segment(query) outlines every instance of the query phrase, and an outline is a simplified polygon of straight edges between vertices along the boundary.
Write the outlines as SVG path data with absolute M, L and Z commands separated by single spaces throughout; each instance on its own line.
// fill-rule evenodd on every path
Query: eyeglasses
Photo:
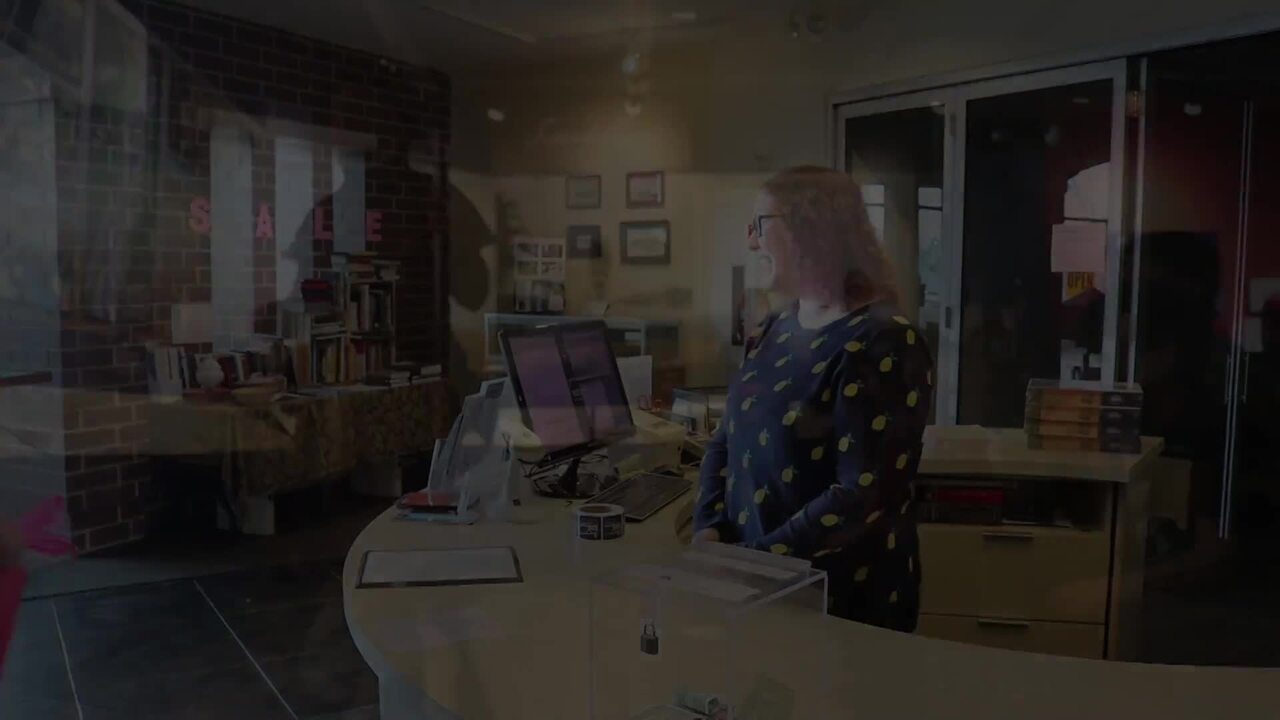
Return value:
M 768 219 L 780 218 L 784 216 L 777 214 L 761 214 L 755 216 L 750 223 L 749 228 L 755 237 L 759 238 L 763 236 L 763 222 Z

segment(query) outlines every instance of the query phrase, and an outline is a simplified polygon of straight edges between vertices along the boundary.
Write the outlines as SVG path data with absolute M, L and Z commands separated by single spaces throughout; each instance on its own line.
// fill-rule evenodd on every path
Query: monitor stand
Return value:
M 583 458 L 579 457 L 568 461 L 554 483 L 546 491 L 538 490 L 539 494 L 555 497 L 573 499 L 585 499 L 595 496 L 613 484 L 618 479 L 611 472 L 601 473 L 588 471 L 581 468 Z

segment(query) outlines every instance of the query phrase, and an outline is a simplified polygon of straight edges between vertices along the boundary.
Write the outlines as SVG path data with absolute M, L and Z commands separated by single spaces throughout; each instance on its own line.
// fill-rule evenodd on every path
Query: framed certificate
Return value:
M 637 222 L 622 222 L 620 228 L 620 257 L 623 264 L 669 265 L 671 257 L 670 238 L 670 225 L 668 221 L 639 221 Z
M 629 209 L 650 208 L 660 208 L 664 206 L 665 192 L 664 186 L 665 182 L 664 173 L 659 171 L 629 173 L 626 178 L 626 204 Z
M 567 227 L 566 236 L 568 258 L 582 258 L 593 259 L 602 257 L 602 244 L 601 227 L 597 225 L 576 225 Z

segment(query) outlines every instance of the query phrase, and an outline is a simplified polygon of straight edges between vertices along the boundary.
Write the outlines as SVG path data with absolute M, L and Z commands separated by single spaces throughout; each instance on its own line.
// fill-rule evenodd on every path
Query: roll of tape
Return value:
M 624 508 L 618 505 L 597 503 L 584 505 L 575 510 L 576 533 L 578 538 L 585 540 L 610 540 L 620 538 L 625 534 L 625 525 Z

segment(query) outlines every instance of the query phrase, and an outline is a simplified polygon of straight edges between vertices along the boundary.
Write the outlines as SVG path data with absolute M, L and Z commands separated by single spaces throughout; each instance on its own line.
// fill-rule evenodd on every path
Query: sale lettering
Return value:
M 210 200 L 202 195 L 192 198 L 189 206 L 188 225 L 191 231 L 203 236 L 208 236 L 212 229 Z M 269 203 L 260 203 L 254 214 L 254 238 L 266 240 L 274 239 L 276 231 L 273 211 Z M 312 234 L 314 240 L 333 240 L 333 229 L 326 207 L 318 206 L 311 212 Z M 372 244 L 382 241 L 383 212 L 378 210 L 370 210 L 365 213 L 365 238 L 367 243 Z

